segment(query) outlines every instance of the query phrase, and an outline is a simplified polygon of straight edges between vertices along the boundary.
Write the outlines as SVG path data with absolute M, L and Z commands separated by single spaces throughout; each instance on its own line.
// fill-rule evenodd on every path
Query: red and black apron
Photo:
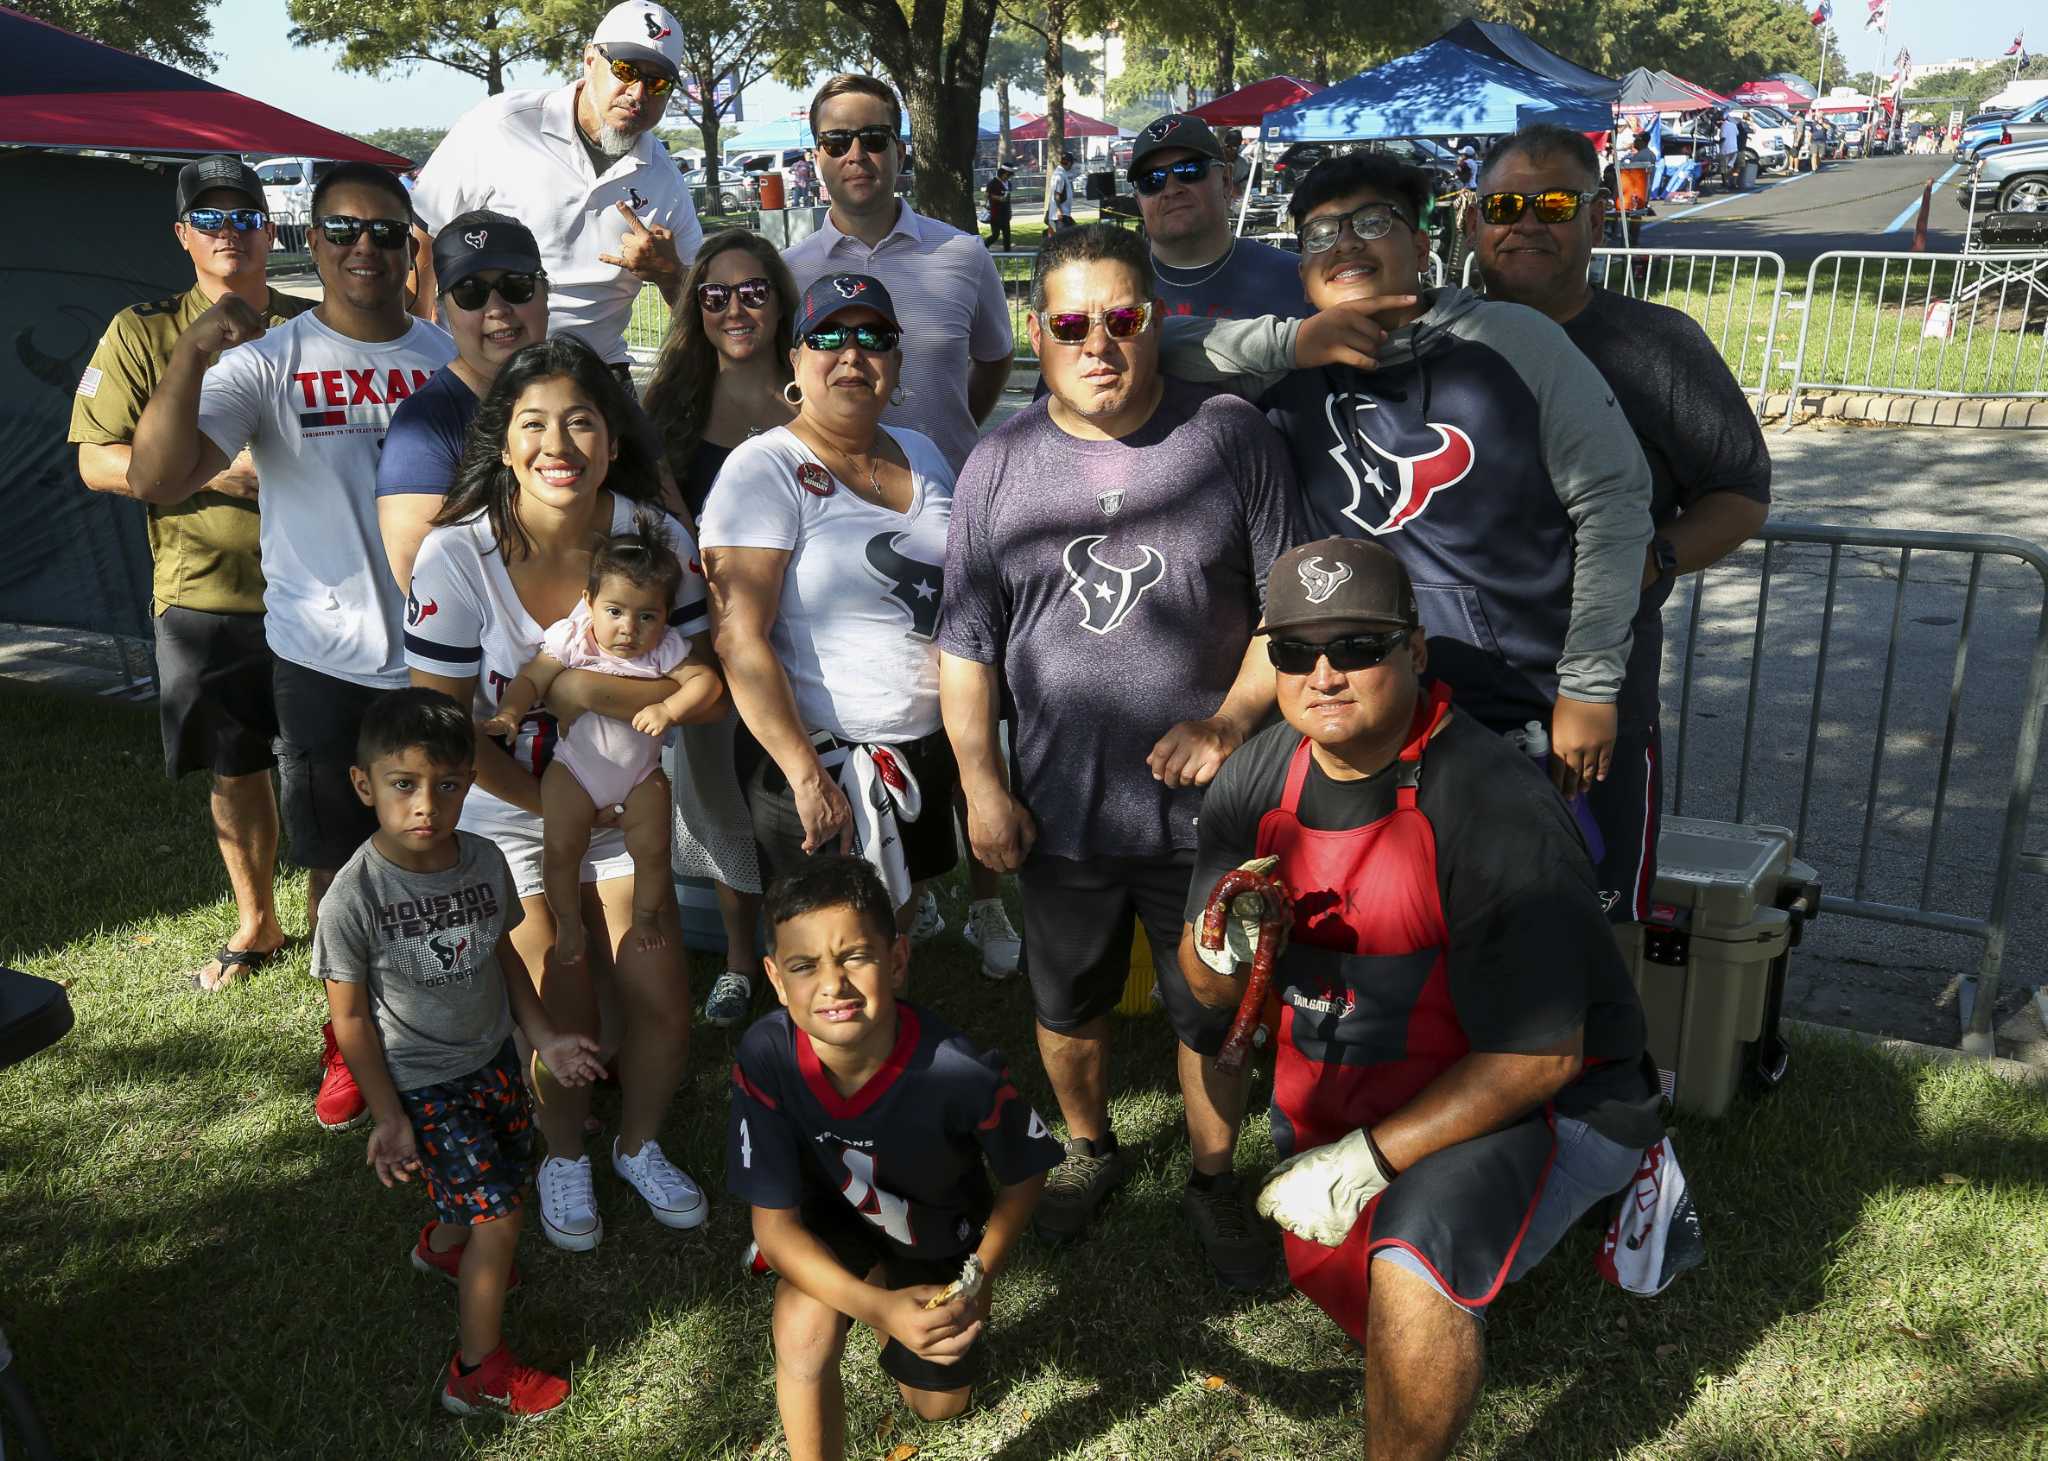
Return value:
M 1273 975 L 1279 1018 L 1271 1128 L 1282 1157 L 1327 1144 L 1398 1110 L 1470 1050 L 1450 994 L 1447 969 L 1448 933 L 1438 888 L 1434 830 L 1416 802 L 1428 740 L 1451 710 L 1448 687 L 1428 688 L 1395 766 L 1397 805 L 1390 815 L 1367 826 L 1339 831 L 1313 830 L 1302 825 L 1297 812 L 1310 767 L 1311 744 L 1305 737 L 1292 757 L 1280 804 L 1259 822 L 1255 853 L 1280 858 L 1276 874 L 1294 894 L 1294 931 Z M 1290 1280 L 1363 1343 L 1370 1259 L 1381 1247 L 1404 1247 L 1437 1274 L 1448 1294 L 1476 1309 L 1489 1303 L 1505 1280 L 1549 1169 L 1554 1145 L 1548 1108 L 1500 1131 L 1446 1149 L 1418 1162 L 1368 1206 L 1339 1249 L 1284 1234 Z

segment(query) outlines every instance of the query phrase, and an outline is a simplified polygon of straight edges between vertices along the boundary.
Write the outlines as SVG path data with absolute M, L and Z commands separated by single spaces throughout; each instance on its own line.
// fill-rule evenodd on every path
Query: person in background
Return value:
M 1013 203 L 1012 198 L 1012 169 L 1009 163 L 999 163 L 985 188 L 989 230 L 987 245 L 991 250 L 1001 249 L 1007 251 L 1012 249 L 1011 228 Z
M 800 303 L 788 270 L 771 244 L 757 234 L 738 229 L 712 233 L 693 265 L 647 392 L 646 407 L 661 433 L 693 525 L 700 524 L 713 483 L 735 446 L 789 422 L 795 413 L 782 391 L 790 383 L 791 327 Z M 730 1028 L 746 1021 L 761 966 L 756 934 L 763 884 L 751 817 L 742 789 L 762 753 L 750 736 L 738 747 L 743 728 L 735 709 L 712 722 L 682 726 L 674 789 L 673 868 L 678 876 L 712 880 L 726 940 L 725 968 L 711 986 L 703 1010 L 708 1024 Z
M 1057 166 L 1049 170 L 1046 179 L 1044 221 L 1048 234 L 1075 226 L 1073 214 L 1073 198 L 1075 158 L 1071 152 L 1061 152 Z
M 644 284 L 653 283 L 673 307 L 685 268 L 701 243 L 702 231 L 681 173 L 653 131 L 667 110 L 679 73 L 682 30 L 674 15 L 651 0 L 627 0 L 607 12 L 583 50 L 580 78 L 554 90 L 514 91 L 490 97 L 460 118 L 423 168 L 413 199 L 420 246 L 417 310 L 430 318 L 439 292 L 433 273 L 433 237 L 456 215 L 487 207 L 537 227 L 543 263 L 551 283 L 550 330 L 580 335 L 630 384 L 625 332 Z
M 1282 249 L 1234 234 L 1231 169 L 1224 146 L 1202 118 L 1175 112 L 1156 119 L 1139 132 L 1128 169 L 1150 245 L 1157 294 L 1166 314 L 1229 318 L 1269 315 L 1297 317 L 1308 313 L 1296 256 Z
M 190 977 L 195 988 L 213 993 L 259 970 L 286 940 L 276 916 L 273 882 L 280 835 L 271 743 L 277 732 L 271 651 L 265 641 L 257 476 L 246 448 L 196 494 L 176 506 L 148 506 L 146 523 L 152 558 L 152 621 L 158 669 L 160 722 L 167 774 L 174 780 L 199 769 L 211 774 L 209 807 L 214 834 L 236 906 L 236 927 Z M 275 236 L 260 179 L 240 158 L 221 154 L 188 164 L 178 172 L 173 233 L 193 264 L 195 284 L 183 294 L 127 308 L 112 319 L 76 389 L 68 440 L 77 445 L 79 475 L 89 489 L 128 497 L 130 443 L 146 404 L 167 368 L 179 335 L 222 296 L 232 293 L 256 311 L 266 327 L 278 326 L 311 306 L 267 286 L 267 260 Z

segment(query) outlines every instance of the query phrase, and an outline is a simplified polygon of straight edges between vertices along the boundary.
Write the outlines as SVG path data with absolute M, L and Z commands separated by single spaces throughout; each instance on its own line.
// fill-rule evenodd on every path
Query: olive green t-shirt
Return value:
M 148 533 L 154 564 L 152 591 L 155 611 L 177 607 L 220 613 L 262 613 L 264 585 L 260 564 L 257 503 L 203 490 L 179 504 L 148 508 Z M 162 376 L 177 338 L 211 303 L 196 285 L 183 295 L 131 306 L 114 317 L 82 376 L 75 394 L 69 436 L 72 444 L 110 445 L 130 443 L 143 409 Z M 311 303 L 271 290 L 264 311 L 265 325 L 274 326 L 311 307 Z

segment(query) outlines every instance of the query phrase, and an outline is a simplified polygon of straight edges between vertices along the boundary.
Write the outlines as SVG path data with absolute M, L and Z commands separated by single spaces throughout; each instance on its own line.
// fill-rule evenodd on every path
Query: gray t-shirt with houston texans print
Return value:
M 321 905 L 312 947 L 311 972 L 316 979 L 366 984 L 392 1082 L 401 1092 L 456 1079 L 487 1066 L 512 1033 L 513 1021 L 496 951 L 500 937 L 520 922 L 524 914 L 503 853 L 486 837 L 457 831 L 458 862 L 444 872 L 416 873 L 396 865 L 367 840 L 337 874 Z
M 1294 472 L 1280 435 L 1247 403 L 1169 379 L 1153 418 L 1131 435 L 1112 441 L 1082 440 L 1060 429 L 1041 400 L 980 440 L 959 476 L 948 534 L 939 646 L 947 654 L 1000 668 L 1012 723 L 1013 788 L 1037 822 L 1039 854 L 1074 859 L 1107 856 L 1151 857 L 1194 850 L 1200 788 L 1170 789 L 1154 780 L 1145 762 L 1155 743 L 1172 725 L 1216 714 L 1235 678 L 1261 611 L 1269 566 L 1293 541 Z

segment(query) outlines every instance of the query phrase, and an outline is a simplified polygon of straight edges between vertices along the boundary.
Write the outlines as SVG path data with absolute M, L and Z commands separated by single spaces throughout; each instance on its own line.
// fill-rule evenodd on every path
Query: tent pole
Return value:
M 1245 229 L 1250 197 L 1258 182 L 1260 170 L 1263 164 L 1264 143 L 1262 130 L 1259 138 L 1254 144 L 1252 171 L 1247 180 L 1245 190 L 1241 199 L 1235 233 L 1239 237 L 1243 236 Z
M 1617 197 L 1613 201 L 1620 220 L 1622 247 L 1625 251 L 1631 247 L 1629 221 L 1626 209 L 1619 195 L 1622 190 L 1619 178 L 1620 153 L 1619 148 L 1619 134 L 1622 121 L 1622 115 L 1618 103 L 1611 112 L 1609 161 L 1615 181 Z

